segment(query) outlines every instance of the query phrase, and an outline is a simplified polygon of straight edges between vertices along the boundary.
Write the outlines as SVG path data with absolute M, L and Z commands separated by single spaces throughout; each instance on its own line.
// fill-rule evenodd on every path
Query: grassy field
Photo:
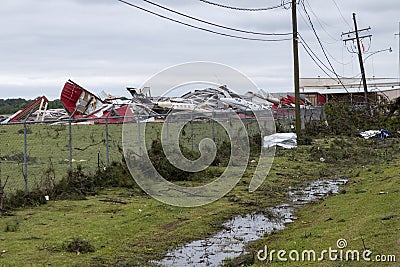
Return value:
M 13 211 L 10 216 L 0 217 L 0 266 L 138 266 L 151 265 L 151 261 L 161 259 L 167 251 L 187 242 L 211 236 L 221 227 L 221 223 L 238 214 L 244 214 L 254 211 L 263 211 L 286 200 L 288 188 L 303 185 L 308 181 L 320 179 L 345 178 L 349 179 L 349 183 L 339 195 L 330 197 L 322 202 L 299 209 L 295 215 L 299 218 L 285 230 L 265 237 L 264 239 L 249 245 L 248 252 L 256 252 L 266 245 L 272 249 L 313 249 L 317 251 L 336 246 L 336 241 L 340 238 L 345 238 L 348 242 L 348 248 L 361 250 L 365 247 L 376 253 L 398 255 L 400 244 L 400 216 L 398 207 L 400 206 L 399 157 L 399 140 L 391 139 L 380 141 L 357 138 L 333 138 L 316 140 L 313 145 L 299 147 L 295 150 L 278 150 L 270 174 L 260 189 L 253 193 L 248 193 L 248 185 L 256 163 L 250 163 L 246 174 L 233 191 L 218 201 L 205 206 L 194 208 L 178 208 L 161 203 L 136 190 L 121 188 L 103 189 L 100 194 L 77 201 L 68 200 L 58 201 L 49 201 L 46 205 Z M 367 266 L 365 262 L 325 262 L 308 264 L 312 266 Z M 75 244 L 81 244 L 83 239 L 88 241 L 95 252 L 83 253 L 85 245 L 75 250 L 70 248 Z M 269 265 L 307 266 L 307 262 L 293 263 L 284 263 L 274 262 Z M 180 183 L 194 186 L 197 182 L 189 181 Z M 256 262 L 253 266 L 265 266 L 265 262 Z M 381 266 L 399 266 L 386 263 Z M 321 162 L 320 157 L 324 157 L 325 161 Z
M 269 264 L 273 266 L 396 266 L 400 266 L 400 181 L 399 177 L 400 169 L 399 157 L 394 161 L 372 166 L 367 166 L 356 169 L 358 175 L 352 178 L 342 193 L 331 197 L 320 203 L 300 209 L 296 214 L 297 220 L 288 226 L 286 230 L 267 237 L 251 245 L 249 249 L 255 252 L 268 246 L 268 250 L 284 250 L 288 253 L 292 250 L 300 251 L 300 260 L 291 261 L 287 253 L 284 257 L 289 258 L 288 262 L 282 262 L 277 259 L 276 252 L 273 257 L 276 261 Z M 350 250 L 359 250 L 360 261 L 352 260 L 357 258 L 343 256 L 344 261 L 330 261 L 326 253 L 323 261 L 315 261 L 301 260 L 301 252 L 305 250 L 316 250 L 317 259 L 321 256 L 320 252 L 330 248 L 340 250 L 337 246 L 337 240 L 343 238 L 347 241 L 347 246 L 341 250 L 345 253 Z M 362 254 L 365 249 L 372 251 L 371 255 L 367 257 L 370 261 L 363 260 Z M 267 261 L 257 261 L 253 266 L 265 266 Z M 395 256 L 396 262 L 392 261 Z
M 143 266 L 151 260 L 160 259 L 169 250 L 183 243 L 211 235 L 221 227 L 222 222 L 238 214 L 246 213 L 255 210 L 264 211 L 268 207 L 275 205 L 285 199 L 285 187 L 302 183 L 294 178 L 283 179 L 274 175 L 264 184 L 263 189 L 253 194 L 248 193 L 249 176 L 245 177 L 235 189 L 225 197 L 211 204 L 196 208 L 177 208 L 158 202 L 144 194 L 135 192 L 131 190 L 117 188 L 104 190 L 98 195 L 79 201 L 49 201 L 47 205 L 33 208 L 28 208 L 15 211 L 13 215 L 0 218 L 0 250 L 7 250 L 0 257 L 0 265 L 11 266 L 23 266 L 28 262 L 34 265 L 73 266 Z M 75 238 L 81 238 L 87 240 L 95 247 L 96 251 L 92 253 L 78 255 L 73 252 L 66 252 L 65 245 Z M 112 202 L 106 202 L 111 199 L 119 201 Z
M 68 125 L 49 125 L 37 124 L 37 125 L 27 125 L 27 162 L 28 188 L 31 189 L 36 186 L 39 186 L 45 175 L 52 175 L 58 180 L 65 176 L 69 168 L 69 129 Z M 4 189 L 9 192 L 24 188 L 23 165 L 24 159 L 23 155 L 24 149 L 24 142 L 23 125 L 5 125 L 0 127 L 0 136 L 2 144 L 0 152 L 1 164 L 1 175 L 4 180 L 8 175 L 9 179 L 8 186 Z M 72 155 L 74 168 L 79 164 L 86 170 L 95 170 L 98 165 L 98 153 L 100 156 L 100 164 L 104 166 L 105 160 L 105 129 L 104 125 L 72 125 Z M 121 141 L 121 125 L 110 125 L 109 130 L 110 154 L 110 160 L 120 160 L 121 156 L 117 148 Z M 48 174 L 48 170 L 54 171 Z
M 397 254 L 400 250 L 400 226 L 398 209 L 400 205 L 399 162 L 399 141 L 395 139 L 381 140 L 364 140 L 360 138 L 328 138 L 315 141 L 312 145 L 302 146 L 294 150 L 278 150 L 271 172 L 260 189 L 253 193 L 248 192 L 249 181 L 257 163 L 250 162 L 245 175 L 233 191 L 223 198 L 211 204 L 196 208 L 176 208 L 158 202 L 137 190 L 122 188 L 103 189 L 100 194 L 78 201 L 66 200 L 49 202 L 43 206 L 22 209 L 0 219 L 0 265 L 9 266 L 37 265 L 70 266 L 142 266 L 163 257 L 167 251 L 183 243 L 212 235 L 221 227 L 221 223 L 238 214 L 244 214 L 254 211 L 263 211 L 285 201 L 289 187 L 302 185 L 308 181 L 320 179 L 345 178 L 350 180 L 345 191 L 322 202 L 297 210 L 298 220 L 289 226 L 286 230 L 249 245 L 249 252 L 256 252 L 266 245 L 272 249 L 314 249 L 318 251 L 335 246 L 338 238 L 345 238 L 349 244 L 349 249 L 369 249 L 375 253 Z M 28 167 L 28 188 L 37 187 L 49 175 L 58 180 L 66 176 L 69 165 L 69 125 L 29 125 L 27 137 Z M 106 146 L 105 125 L 72 125 L 73 169 L 81 165 L 85 172 L 91 172 L 105 165 Z M 0 127 L 1 149 L 1 178 L 10 177 L 6 192 L 23 189 L 23 125 L 10 125 Z M 189 148 L 196 148 L 200 140 L 205 137 L 212 138 L 211 122 L 199 122 L 185 127 L 181 134 L 181 144 Z M 109 161 L 122 161 L 121 125 L 109 125 Z M 160 135 L 161 123 L 148 123 L 146 130 L 146 144 L 150 146 L 152 141 Z M 89 253 L 71 252 L 70 246 L 83 240 L 90 242 L 94 251 Z M 222 142 L 227 134 L 217 125 L 213 134 L 217 142 Z M 180 182 L 181 185 L 194 186 L 208 181 L 201 180 Z M 364 266 L 368 263 L 340 262 L 344 266 Z M 337 262 L 317 262 L 321 266 L 337 266 Z M 257 133 L 252 123 L 245 126 L 252 133 Z M 223 167 L 213 167 L 217 173 L 223 171 Z M 265 262 L 256 262 L 254 266 L 264 266 Z M 308 266 L 305 261 L 296 266 Z M 278 266 L 285 263 L 273 262 Z
M 47 176 L 51 176 L 57 181 L 66 175 L 69 169 L 69 125 L 32 124 L 27 126 L 27 180 L 28 190 L 40 186 Z M 98 167 L 106 166 L 106 124 L 89 125 L 79 124 L 72 126 L 72 165 L 74 169 L 79 165 L 87 172 L 94 172 Z M 25 182 L 24 177 L 24 125 L 1 125 L 0 130 L 0 159 L 1 177 L 4 181 L 9 176 L 8 186 L 4 189 L 6 193 L 20 189 L 24 189 Z M 211 122 L 198 122 L 185 126 L 180 138 L 181 144 L 190 149 L 196 149 L 200 141 L 205 137 L 212 138 L 213 134 Z M 108 162 L 120 162 L 123 156 L 122 149 L 122 124 L 109 124 L 108 129 L 108 143 L 109 149 Z M 151 142 L 160 136 L 162 123 L 147 123 L 140 126 L 146 125 L 146 131 L 142 130 L 141 137 L 145 135 L 147 147 L 151 147 Z M 226 132 L 215 122 L 214 127 L 214 140 L 218 143 L 223 142 L 227 137 Z M 248 120 L 245 124 L 250 134 L 256 133 L 255 124 Z

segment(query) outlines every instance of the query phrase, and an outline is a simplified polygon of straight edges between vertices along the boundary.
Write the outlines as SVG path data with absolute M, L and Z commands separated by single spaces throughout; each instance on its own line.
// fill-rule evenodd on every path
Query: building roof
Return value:
M 364 93 L 364 91 L 361 80 L 360 78 L 341 78 L 342 83 L 345 85 L 346 89 L 342 87 L 344 86 L 336 79 L 328 78 L 300 78 L 300 93 L 309 93 L 332 94 L 342 94 L 351 93 L 355 94 L 360 93 Z M 367 78 L 367 82 L 368 92 L 372 92 L 381 93 L 385 95 L 389 94 L 391 95 L 390 99 L 400 96 L 400 84 L 398 78 Z

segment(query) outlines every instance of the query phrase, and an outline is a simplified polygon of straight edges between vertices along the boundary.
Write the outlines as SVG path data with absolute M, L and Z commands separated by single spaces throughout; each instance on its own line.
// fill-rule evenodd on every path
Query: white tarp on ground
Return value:
M 360 135 L 366 139 L 373 138 L 373 137 L 380 138 L 387 138 L 389 135 L 388 131 L 382 129 L 380 130 L 370 130 L 362 132 L 360 132 Z
M 275 133 L 275 134 L 264 136 L 263 141 L 263 147 L 267 148 L 275 146 L 278 146 L 289 149 L 296 148 L 297 146 L 297 137 L 296 133 Z
M 378 134 L 382 133 L 381 132 L 380 130 L 367 130 L 369 131 L 360 132 L 360 135 L 366 139 L 368 139 L 377 135 Z

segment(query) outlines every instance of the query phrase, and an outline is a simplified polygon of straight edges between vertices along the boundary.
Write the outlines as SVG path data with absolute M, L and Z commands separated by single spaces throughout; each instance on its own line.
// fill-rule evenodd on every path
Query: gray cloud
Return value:
M 94 91 L 105 90 L 115 94 L 123 94 L 126 86 L 138 86 L 148 77 L 168 66 L 189 61 L 213 61 L 229 65 L 245 73 L 260 87 L 272 91 L 291 91 L 293 82 L 292 73 L 292 56 L 291 41 L 272 43 L 247 41 L 218 36 L 182 26 L 151 15 L 113 0 L 17 0 L 3 0 L 0 9 L 1 37 L 0 44 L 0 97 L 33 97 L 44 94 L 52 98 L 58 97 L 63 83 L 70 78 Z M 352 76 L 358 73 L 357 61 L 344 66 L 338 62 L 351 62 L 353 56 L 348 53 L 340 40 L 340 33 L 350 30 L 348 24 L 352 27 L 351 13 L 356 12 L 360 28 L 371 26 L 373 35 L 371 52 L 391 47 L 396 51 L 391 54 L 384 52 L 372 56 L 366 63 L 367 76 L 396 76 L 398 67 L 396 54 L 398 40 L 393 37 L 398 28 L 400 2 L 396 0 L 355 0 L 351 1 L 335 0 L 347 22 L 343 20 L 333 1 L 307 0 L 320 22 L 307 7 L 316 29 L 330 55 L 335 68 L 341 75 Z M 213 7 L 197 1 L 176 1 L 157 0 L 156 2 L 194 16 L 217 23 L 247 30 L 270 32 L 291 32 L 290 10 L 279 9 L 265 12 L 241 12 Z M 310 28 L 303 19 L 304 12 L 299 11 L 299 32 L 320 58 L 325 59 Z M 302 77 L 325 76 L 323 72 L 316 67 L 302 48 L 300 52 L 301 72 Z M 139 1 L 132 1 L 136 4 L 184 21 L 207 28 L 211 27 L 178 17 Z M 240 6 L 265 6 L 265 1 L 226 1 L 220 0 L 217 2 Z M 267 2 L 272 5 L 281 3 L 277 0 Z

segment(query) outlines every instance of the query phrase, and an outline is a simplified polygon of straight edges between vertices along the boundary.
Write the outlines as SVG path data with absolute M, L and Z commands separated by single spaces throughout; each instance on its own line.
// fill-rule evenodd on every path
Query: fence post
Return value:
M 232 126 L 231 118 L 229 115 L 229 126 L 228 130 L 229 128 L 228 133 L 228 138 L 233 135 Z
M 106 119 L 106 134 L 105 138 L 106 146 L 106 165 L 108 168 L 109 164 L 109 133 L 108 122 L 109 114 L 107 114 Z
M 191 133 L 191 149 L 193 152 L 194 148 L 194 139 L 193 124 L 193 112 L 192 110 L 190 119 Z
M 69 168 L 72 173 L 72 125 L 71 121 L 72 119 L 70 116 L 69 119 Z
M 141 136 L 140 123 L 140 119 L 139 115 L 136 115 L 137 124 L 138 130 L 138 140 L 139 156 L 141 156 Z
M 23 157 L 24 162 L 23 169 L 24 185 L 25 191 L 28 191 L 27 171 L 27 132 L 26 119 L 24 122 L 24 148 L 23 153 L 24 159 Z
M 0 176 L 0 218 L 3 214 L 4 200 L 4 190 L 5 184 L 3 187 L 2 181 Z
M 4 199 L 5 195 L 4 192 L 4 188 L 5 188 L 8 181 L 9 176 L 7 176 L 6 180 L 3 185 L 3 182 L 2 184 L 1 173 L 1 165 L 0 167 L 0 218 L 3 214 L 4 206 Z
M 164 119 L 164 121 L 166 125 L 166 142 L 168 146 L 169 143 L 169 128 L 168 117 L 167 115 Z
M 215 128 L 214 115 L 214 109 L 212 112 L 212 139 L 215 143 L 215 129 L 214 126 Z
M 24 161 L 23 169 L 24 183 L 25 191 L 28 191 L 28 180 L 27 161 L 27 121 L 28 119 L 31 115 L 33 111 L 33 107 L 29 112 L 27 116 L 24 121 L 24 153 L 23 151 Z
M 4 192 L 2 183 L 1 179 L 1 175 L 0 177 L 0 217 L 2 216 L 3 210 Z

